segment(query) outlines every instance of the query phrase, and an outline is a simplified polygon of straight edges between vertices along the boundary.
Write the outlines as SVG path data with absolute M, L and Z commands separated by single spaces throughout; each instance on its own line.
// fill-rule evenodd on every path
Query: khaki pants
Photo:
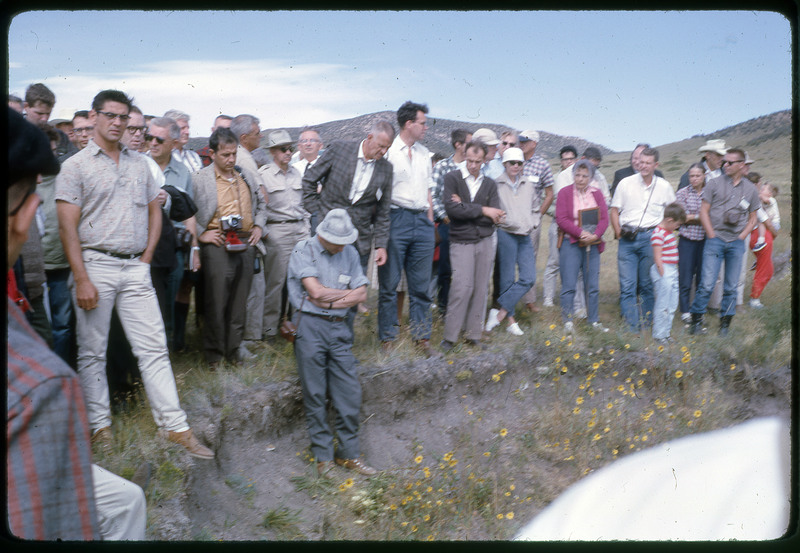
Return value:
M 287 274 L 289 258 L 295 245 L 300 241 L 309 237 L 309 225 L 307 221 L 292 223 L 267 224 L 268 233 L 265 240 L 267 251 L 264 270 L 266 271 L 265 280 L 263 322 L 263 334 L 267 336 L 277 336 L 283 314 L 282 297 Z

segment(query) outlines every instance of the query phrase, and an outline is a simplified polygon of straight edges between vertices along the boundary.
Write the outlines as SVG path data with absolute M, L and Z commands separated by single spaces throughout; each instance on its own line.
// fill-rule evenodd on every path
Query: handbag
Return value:
M 295 342 L 297 330 L 297 325 L 287 318 L 281 324 L 279 328 L 279 332 L 282 338 L 286 340 L 291 343 Z M 302 316 L 302 308 L 304 304 L 306 298 L 304 297 L 300 307 L 297 322 L 298 325 Z

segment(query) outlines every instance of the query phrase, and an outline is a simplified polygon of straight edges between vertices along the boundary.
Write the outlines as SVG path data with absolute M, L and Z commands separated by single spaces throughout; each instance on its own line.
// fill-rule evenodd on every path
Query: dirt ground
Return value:
M 519 436 L 529 431 L 527 414 L 538 406 L 531 392 L 547 361 L 534 351 L 525 350 L 521 353 L 473 352 L 451 362 L 444 360 L 390 361 L 381 368 L 360 367 L 363 392 L 361 446 L 365 459 L 377 468 L 396 473 L 413 467 L 416 453 L 432 457 L 453 450 L 464 456 L 461 467 L 470 462 L 515 483 L 516 488 L 534 499 L 517 505 L 515 519 L 491 536 L 478 516 L 470 527 L 454 529 L 436 539 L 477 540 L 509 538 L 559 493 L 581 476 L 571 467 L 529 454 L 521 440 L 497 440 L 497 428 L 506 428 L 509 434 Z M 215 461 L 197 461 L 187 456 L 188 493 L 162 505 L 150 516 L 149 539 L 226 540 L 264 540 L 287 539 L 260 525 L 265 513 L 272 509 L 285 509 L 297 513 L 296 538 L 310 540 L 359 539 L 364 529 L 333 515 L 329 500 L 296 489 L 291 477 L 311 474 L 312 468 L 307 449 L 308 443 L 298 381 L 231 390 L 217 400 L 204 419 L 193 412 L 194 428 L 217 453 Z M 764 371 L 730 388 L 738 406 L 730 424 L 757 416 L 778 414 L 788 416 L 791 384 L 790 368 Z M 336 486 L 351 476 L 359 483 L 365 479 L 339 467 L 334 469 Z M 612 389 L 611 377 L 599 376 L 594 387 Z M 625 362 L 635 368 L 638 354 L 630 352 Z M 577 375 L 564 375 L 564 386 L 581 379 Z M 493 453 L 490 459 L 481 456 L 482 451 Z M 505 370 L 500 381 L 491 377 Z

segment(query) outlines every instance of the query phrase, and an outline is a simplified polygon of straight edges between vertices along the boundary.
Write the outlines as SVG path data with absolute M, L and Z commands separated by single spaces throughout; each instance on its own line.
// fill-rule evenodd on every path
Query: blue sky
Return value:
M 173 107 L 191 114 L 192 136 L 207 136 L 216 114 L 252 113 L 261 119 L 262 127 L 301 126 L 395 108 L 408 99 L 429 104 L 431 117 L 500 124 L 585 138 L 621 152 L 644 140 L 658 145 L 713 131 L 758 116 L 791 107 L 791 33 L 788 21 L 778 13 L 747 11 L 711 12 L 297 12 L 138 12 L 23 12 L 12 20 L 9 32 L 9 92 L 21 95 L 30 83 L 45 82 L 58 97 L 53 115 L 88 108 L 92 98 L 102 88 L 118 88 L 130 94 L 145 113 L 159 115 Z

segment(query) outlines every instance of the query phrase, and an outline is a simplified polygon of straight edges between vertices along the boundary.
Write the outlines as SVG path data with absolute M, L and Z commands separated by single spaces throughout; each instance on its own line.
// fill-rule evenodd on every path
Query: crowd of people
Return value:
M 375 120 L 360 141 L 324 143 L 318 131 L 304 127 L 296 141 L 285 129 L 263 135 L 258 117 L 218 115 L 206 147 L 189 150 L 190 115 L 177 109 L 160 116 L 145 115 L 122 90 L 104 90 L 70 119 L 50 119 L 56 96 L 43 84 L 30 85 L 23 100 L 9 96 L 9 229 L 9 329 L 9 380 L 45 368 L 79 383 L 63 400 L 73 410 L 77 429 L 59 436 L 90 461 L 89 444 L 107 448 L 113 440 L 109 385 L 122 378 L 120 366 L 135 366 L 162 437 L 204 460 L 215 454 L 195 436 L 181 407 L 168 352 L 186 351 L 186 329 L 192 295 L 202 330 L 202 348 L 208 371 L 254 359 L 254 343 L 293 339 L 312 451 L 322 478 L 338 465 L 368 476 L 378 472 L 361 458 L 357 439 L 361 391 L 352 350 L 356 314 L 367 299 L 368 277 L 377 266 L 378 298 L 377 331 L 384 353 L 397 346 L 402 296 L 408 297 L 408 329 L 418 351 L 431 359 L 452 351 L 461 341 L 483 350 L 485 336 L 502 324 L 511 336 L 525 335 L 515 315 L 520 307 L 535 313 L 559 303 L 565 332 L 574 334 L 585 317 L 587 332 L 609 332 L 599 315 L 600 259 L 609 225 L 618 244 L 619 306 L 626 329 L 668 345 L 676 309 L 692 334 L 706 333 L 704 313 L 717 302 L 721 335 L 727 334 L 744 286 L 746 244 L 756 257 L 750 307 L 761 308 L 760 297 L 772 274 L 772 244 L 780 226 L 775 187 L 748 170 L 752 162 L 744 151 L 710 139 L 700 150 L 704 159 L 690 167 L 676 191 L 658 170 L 659 151 L 646 144 L 636 145 L 627 168 L 617 171 L 610 186 L 600 171 L 601 150 L 568 146 L 560 150 L 561 171 L 554 175 L 547 159 L 535 153 L 541 136 L 535 131 L 454 130 L 451 155 L 436 162 L 424 144 L 428 106 L 409 101 L 398 108 L 395 121 Z M 68 537 L 63 527 L 48 527 L 49 512 L 33 513 L 34 527 L 28 529 L 30 505 L 19 497 L 11 529 L 23 537 Z M 73 475 L 82 502 L 95 498 L 98 508 L 80 521 L 81 537 L 97 536 L 101 477 Z M 541 228 L 550 219 L 542 304 L 537 306 L 536 281 Z M 9 409 L 10 454 L 33 430 L 29 422 L 13 428 L 12 417 L 23 417 L 25 400 Z M 431 344 L 432 310 L 438 308 L 444 319 L 442 343 Z M 34 363 L 21 361 L 42 341 L 52 350 Z M 335 434 L 326 421 L 326 402 L 329 397 L 337 413 Z M 137 507 L 130 536 L 140 536 L 143 507 Z M 129 492 L 129 482 L 112 483 Z

